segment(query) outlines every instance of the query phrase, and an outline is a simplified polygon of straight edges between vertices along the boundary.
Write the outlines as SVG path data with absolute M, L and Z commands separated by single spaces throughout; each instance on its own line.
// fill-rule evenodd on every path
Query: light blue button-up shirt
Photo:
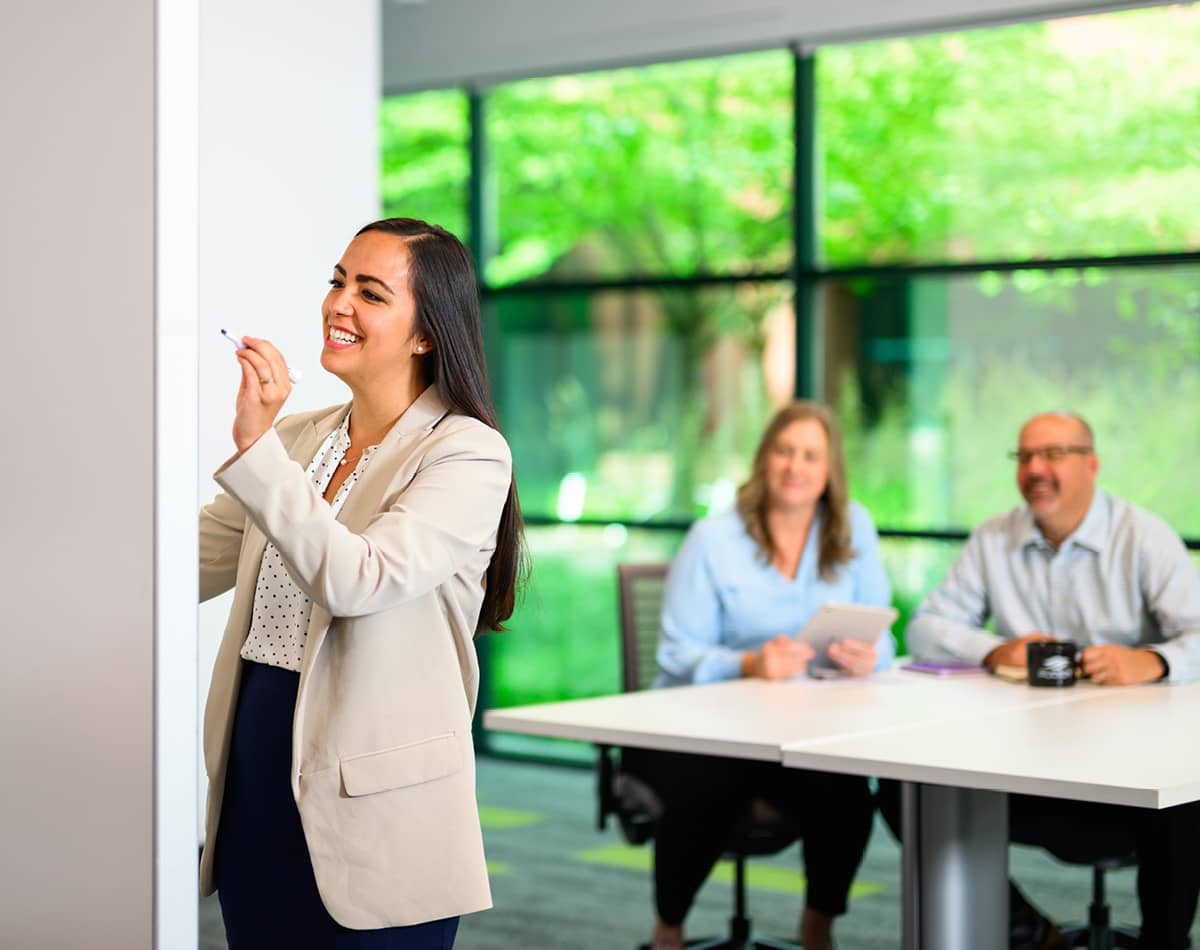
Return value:
M 856 503 L 850 503 L 851 543 L 856 555 L 828 580 L 818 577 L 819 515 L 812 523 L 795 579 L 788 579 L 762 557 L 736 511 L 710 517 L 693 524 L 669 571 L 664 600 L 661 637 L 657 655 L 660 670 L 655 686 L 669 686 L 705 683 L 740 677 L 742 654 L 757 650 L 778 634 L 795 635 L 826 601 L 884 606 L 891 603 L 891 590 L 880 556 L 877 532 L 866 510 Z M 886 668 L 895 656 L 895 643 L 889 630 L 878 641 L 879 668 Z
M 1171 683 L 1200 679 L 1200 575 L 1178 536 L 1159 518 L 1123 500 L 1097 491 L 1081 525 L 1055 551 L 1039 530 L 1028 507 L 1021 506 L 985 522 L 974 531 L 942 584 L 926 598 L 907 627 L 906 641 L 913 654 L 922 659 L 979 663 L 1003 640 L 1041 631 L 1082 645 L 1109 644 L 1153 649 L 1167 661 Z M 995 635 L 982 628 L 989 617 L 995 618 Z

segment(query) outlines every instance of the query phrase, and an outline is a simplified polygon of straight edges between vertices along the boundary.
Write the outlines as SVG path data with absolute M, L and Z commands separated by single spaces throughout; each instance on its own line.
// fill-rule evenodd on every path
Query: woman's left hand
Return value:
M 878 653 L 875 646 L 866 644 L 859 641 L 847 639 L 831 644 L 828 651 L 831 659 L 849 674 L 856 677 L 865 677 L 873 671 L 878 661 Z
M 237 398 L 233 437 L 239 452 L 243 452 L 256 442 L 270 428 L 291 391 L 286 362 L 281 354 L 269 341 L 259 338 L 243 337 L 245 348 L 235 351 L 242 369 L 242 378 Z

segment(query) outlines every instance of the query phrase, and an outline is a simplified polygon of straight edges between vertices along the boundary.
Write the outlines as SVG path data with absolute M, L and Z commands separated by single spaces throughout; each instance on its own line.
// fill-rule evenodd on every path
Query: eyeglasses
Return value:
M 1022 465 L 1028 464 L 1032 459 L 1039 457 L 1050 463 L 1059 462 L 1069 454 L 1087 455 L 1092 453 L 1092 447 L 1083 445 L 1050 445 L 1031 449 L 1019 449 L 1008 452 L 1008 457 Z

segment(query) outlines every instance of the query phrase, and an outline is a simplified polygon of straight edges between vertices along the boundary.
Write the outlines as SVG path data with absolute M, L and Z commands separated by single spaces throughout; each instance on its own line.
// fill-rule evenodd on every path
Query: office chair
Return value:
M 774 854 L 798 839 L 797 829 L 765 801 L 755 801 L 739 822 L 726 845 L 725 854 L 734 864 L 733 912 L 726 937 L 689 939 L 686 945 L 695 950 L 797 950 L 797 943 L 753 935 L 746 904 L 745 863 L 747 856 Z M 669 563 L 618 565 L 618 587 L 622 643 L 623 691 L 630 692 L 650 687 L 657 671 L 655 656 L 660 629 L 662 600 Z M 617 817 L 625 839 L 632 844 L 642 844 L 652 838 L 662 807 L 652 788 L 635 775 L 622 771 L 612 748 L 602 745 L 598 759 L 598 828 L 605 829 L 609 815 Z M 640 755 L 653 756 L 652 750 L 639 750 Z M 650 944 L 642 944 L 640 950 L 647 950 Z
M 1091 866 L 1093 875 L 1093 890 L 1086 923 L 1059 925 L 1068 946 L 1085 947 L 1089 950 L 1112 950 L 1116 948 L 1137 948 L 1139 931 L 1112 924 L 1105 888 L 1105 872 L 1136 865 L 1133 837 L 1118 829 L 1077 829 L 1065 828 L 1051 840 L 1025 841 L 1014 839 L 1016 843 L 1041 847 L 1062 863 Z

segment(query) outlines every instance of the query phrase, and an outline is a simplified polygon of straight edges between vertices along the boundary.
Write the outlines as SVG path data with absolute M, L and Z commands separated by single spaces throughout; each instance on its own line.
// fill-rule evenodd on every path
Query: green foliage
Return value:
M 790 56 L 781 50 L 766 53 L 516 83 L 496 89 L 489 98 L 487 134 L 495 169 L 498 245 L 486 268 L 487 280 L 496 286 L 545 277 L 585 277 L 719 273 L 785 269 L 790 258 L 792 135 Z M 685 313 L 691 326 L 696 314 Z
M 381 158 L 381 194 L 384 216 L 417 217 L 443 227 L 467 241 L 467 192 L 469 173 L 467 101 L 462 93 L 451 91 L 435 91 L 408 96 L 387 98 L 382 101 L 380 116 Z
M 826 260 L 832 263 L 1044 258 L 1181 250 L 1200 246 L 1200 227 L 1195 204 L 1178 198 L 1200 191 L 1200 74 L 1193 68 L 1200 45 L 1200 10 L 1171 7 L 823 49 L 818 54 L 818 119 L 825 180 L 821 237 Z

